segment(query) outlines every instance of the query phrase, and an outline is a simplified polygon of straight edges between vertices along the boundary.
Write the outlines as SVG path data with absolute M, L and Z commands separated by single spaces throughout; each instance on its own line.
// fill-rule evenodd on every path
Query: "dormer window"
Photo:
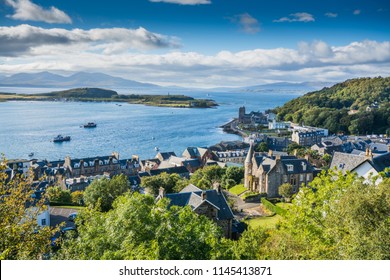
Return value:
M 307 166 L 305 162 L 302 162 L 302 167 L 303 171 L 306 171 Z
M 290 164 L 287 164 L 287 171 L 292 172 L 294 171 L 294 166 Z

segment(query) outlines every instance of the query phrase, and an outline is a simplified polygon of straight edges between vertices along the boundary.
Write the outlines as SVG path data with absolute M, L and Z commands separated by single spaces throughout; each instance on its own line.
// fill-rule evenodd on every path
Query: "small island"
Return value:
M 125 102 L 133 104 L 141 104 L 151 106 L 168 107 L 191 108 L 211 108 L 219 105 L 216 102 L 210 99 L 197 99 L 183 95 L 154 95 L 134 94 L 128 95 L 118 94 L 116 91 L 98 88 L 76 88 L 68 90 L 37 94 L 26 94 L 4 93 L 0 93 L 0 102 L 3 101 L 74 101 L 97 102 Z

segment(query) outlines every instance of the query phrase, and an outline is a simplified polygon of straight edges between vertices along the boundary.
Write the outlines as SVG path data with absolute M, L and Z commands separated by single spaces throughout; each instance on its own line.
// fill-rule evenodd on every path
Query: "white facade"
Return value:
M 275 118 L 273 121 L 268 123 L 268 129 L 286 129 L 290 128 L 291 124 L 291 122 L 276 122 Z
M 365 179 L 365 183 L 370 183 L 373 176 L 375 176 L 380 175 L 368 161 L 366 161 L 360 165 L 353 170 L 355 172 L 361 177 L 362 177 Z M 382 180 L 381 176 L 380 178 L 379 176 L 378 178 L 375 182 L 375 184 L 379 184 Z

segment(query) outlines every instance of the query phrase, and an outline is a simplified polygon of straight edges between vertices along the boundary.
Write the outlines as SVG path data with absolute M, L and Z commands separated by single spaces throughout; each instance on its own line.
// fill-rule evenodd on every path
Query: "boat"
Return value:
M 159 151 L 159 148 L 157 147 L 153 148 L 156 150 L 154 151 Z
M 72 139 L 70 138 L 72 137 L 68 136 L 57 135 L 57 136 L 53 138 L 53 142 L 60 142 L 69 141 Z
M 85 128 L 94 128 L 98 125 L 97 124 L 93 122 L 89 122 L 85 124 L 82 126 Z
M 32 153 L 28 154 L 29 157 L 33 157 L 34 156 L 34 152 L 30 152 Z

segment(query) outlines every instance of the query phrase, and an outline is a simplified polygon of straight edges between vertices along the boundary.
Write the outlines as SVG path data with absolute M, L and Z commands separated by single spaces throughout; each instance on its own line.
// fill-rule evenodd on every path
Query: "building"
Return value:
M 267 125 L 268 123 L 268 119 L 266 115 L 260 112 L 252 112 L 248 114 L 246 114 L 246 110 L 244 106 L 239 108 L 239 114 L 238 121 L 240 124 L 255 125 Z
M 232 238 L 232 227 L 234 216 L 220 187 L 216 189 L 204 191 L 191 184 L 178 193 L 165 194 L 163 189 L 161 188 L 157 200 L 165 197 L 170 200 L 169 206 L 178 206 L 183 207 L 188 206 L 196 213 L 200 215 L 204 215 L 221 227 L 226 238 Z
M 289 129 L 291 125 L 291 122 L 278 122 L 274 119 L 268 123 L 268 129 L 275 129 L 273 130 L 280 129 Z
M 239 150 L 235 151 L 224 151 L 218 152 L 220 151 L 213 152 L 214 156 L 214 160 L 219 162 L 223 162 L 225 163 L 230 162 L 234 163 L 243 164 L 245 160 L 247 153 L 245 150 Z
M 371 150 L 367 149 L 365 155 L 343 153 L 339 152 L 335 152 L 332 159 L 330 167 L 331 169 L 341 171 L 343 175 L 349 172 L 356 172 L 360 178 L 362 177 L 369 181 L 373 176 L 377 176 L 381 172 L 386 171 L 386 168 L 390 168 L 390 152 L 385 153 L 377 155 L 373 154 Z M 379 179 L 375 182 L 378 183 L 383 180 Z
M 311 127 L 303 126 L 299 126 L 293 125 L 292 132 L 292 141 L 302 146 L 311 146 L 315 144 L 319 144 L 321 143 L 323 138 L 328 136 L 328 131 L 327 129 Z
M 294 193 L 299 191 L 300 186 L 306 185 L 314 179 L 315 170 L 307 159 L 300 159 L 293 156 L 286 156 L 261 153 L 259 154 L 254 153 L 252 144 L 245 161 L 244 186 L 249 190 L 253 192 L 263 193 L 272 198 L 280 196 L 278 190 L 280 185 L 287 183 L 292 184 Z
M 213 159 L 213 156 L 211 152 L 208 148 L 196 147 L 187 147 L 184 152 L 183 151 L 182 157 L 186 159 L 198 159 L 200 163 L 201 167 L 205 166 L 208 160 Z

